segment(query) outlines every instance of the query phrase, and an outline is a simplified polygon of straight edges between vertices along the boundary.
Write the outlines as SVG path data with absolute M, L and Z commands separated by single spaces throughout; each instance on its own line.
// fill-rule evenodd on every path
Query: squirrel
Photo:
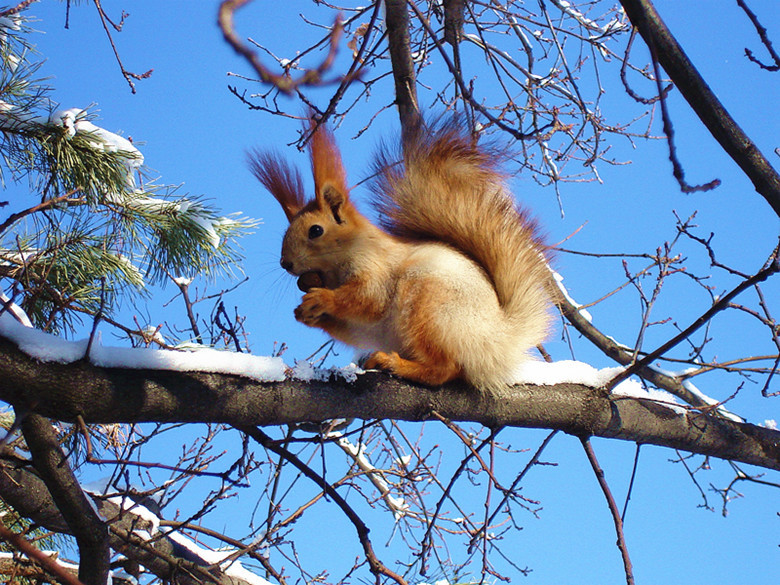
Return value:
M 519 363 L 530 358 L 529 351 L 547 338 L 551 320 L 550 272 L 535 222 L 514 203 L 496 166 L 496 152 L 480 147 L 451 120 L 431 127 L 422 124 L 404 138 L 401 153 L 384 146 L 377 157 L 372 189 L 381 227 L 375 225 L 352 204 L 343 163 L 332 132 L 310 118 L 310 153 L 315 189 L 314 199 L 306 200 L 300 173 L 276 153 L 255 151 L 248 156 L 251 171 L 280 204 L 290 224 L 283 239 L 280 266 L 296 277 L 304 296 L 294 313 L 297 320 L 351 346 L 372 351 L 363 367 L 385 370 L 407 380 L 433 387 L 460 378 L 482 391 L 507 387 Z

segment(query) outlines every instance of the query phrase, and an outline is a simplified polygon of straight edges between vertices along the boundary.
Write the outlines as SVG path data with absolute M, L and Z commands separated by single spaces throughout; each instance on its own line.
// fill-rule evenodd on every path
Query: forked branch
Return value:
M 340 15 L 337 17 L 330 34 L 330 46 L 327 55 L 318 67 L 306 70 L 296 79 L 291 78 L 288 74 L 278 74 L 273 72 L 263 64 L 256 52 L 247 46 L 236 33 L 234 23 L 234 14 L 236 10 L 248 4 L 252 0 L 224 0 L 220 5 L 218 15 L 218 23 L 224 38 L 233 49 L 248 62 L 259 76 L 261 81 L 272 85 L 285 94 L 290 94 L 300 87 L 321 85 L 323 81 L 323 74 L 331 68 L 336 55 L 343 28 Z

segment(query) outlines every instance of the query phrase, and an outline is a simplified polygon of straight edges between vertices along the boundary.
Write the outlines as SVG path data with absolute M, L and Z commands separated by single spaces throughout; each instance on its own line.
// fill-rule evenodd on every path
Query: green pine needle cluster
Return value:
M 130 141 L 97 126 L 91 113 L 79 110 L 58 110 L 50 96 L 53 90 L 40 80 L 33 79 L 38 64 L 27 61 L 32 52 L 23 21 L 0 20 L 0 176 L 6 191 L 0 217 L 0 276 L 4 292 L 25 310 L 35 326 L 51 331 L 68 331 L 83 322 L 83 314 L 113 314 L 123 299 L 147 293 L 150 287 L 173 277 L 210 276 L 236 272 L 241 255 L 235 240 L 256 226 L 256 221 L 237 215 L 225 217 L 199 197 L 178 193 L 176 189 L 145 182 L 142 155 Z

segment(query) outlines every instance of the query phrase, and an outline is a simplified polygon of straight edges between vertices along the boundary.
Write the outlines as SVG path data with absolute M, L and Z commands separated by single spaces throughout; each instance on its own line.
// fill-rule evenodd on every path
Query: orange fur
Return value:
M 499 389 L 511 381 L 514 368 L 546 336 L 550 320 L 549 271 L 532 221 L 514 205 L 495 166 L 493 153 L 479 147 L 451 124 L 419 131 L 404 146 L 403 165 L 394 164 L 398 157 L 385 151 L 377 160 L 378 175 L 373 188 L 385 231 L 372 224 L 351 204 L 344 168 L 332 134 L 320 126 L 314 131 L 310 147 L 315 186 L 315 199 L 304 203 L 295 174 L 277 157 L 255 153 L 251 163 L 256 175 L 278 200 L 291 222 L 282 244 L 281 265 L 297 277 L 314 271 L 329 288 L 310 288 L 295 312 L 296 319 L 351 345 L 374 350 L 365 366 L 381 368 L 418 383 L 438 385 L 460 377 L 482 389 Z
M 440 385 L 462 376 L 461 368 L 436 342 L 433 330 L 432 317 L 439 308 L 440 294 L 431 283 L 424 283 L 420 290 L 412 291 L 409 286 L 399 288 L 397 293 L 400 298 L 415 298 L 417 301 L 407 317 L 401 323 L 401 336 L 404 341 L 404 352 L 410 359 L 401 358 L 397 351 L 389 354 L 377 350 L 364 365 L 368 368 L 376 367 L 389 370 L 404 378 L 430 385 Z

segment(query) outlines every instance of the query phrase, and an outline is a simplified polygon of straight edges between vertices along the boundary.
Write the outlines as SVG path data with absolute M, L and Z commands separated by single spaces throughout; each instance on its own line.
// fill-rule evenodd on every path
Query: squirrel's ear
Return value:
M 288 220 L 292 221 L 293 217 L 300 211 L 305 204 L 305 198 L 302 179 L 298 170 L 292 167 L 279 154 L 255 150 L 246 154 L 249 168 L 255 176 L 269 191 L 280 204 Z
M 339 190 L 339 188 L 330 183 L 326 183 L 318 192 L 317 198 L 320 203 L 321 207 L 329 209 L 337 223 L 342 223 L 343 219 L 342 212 L 344 205 L 348 203 L 348 199 L 347 195 Z
M 348 190 L 345 173 L 341 157 L 332 134 L 325 126 L 316 122 L 310 117 L 309 122 L 309 128 L 312 133 L 310 140 L 310 148 L 312 168 L 314 178 L 316 198 L 322 209 L 330 208 L 337 222 L 342 222 L 340 212 L 343 207 L 348 204 Z

